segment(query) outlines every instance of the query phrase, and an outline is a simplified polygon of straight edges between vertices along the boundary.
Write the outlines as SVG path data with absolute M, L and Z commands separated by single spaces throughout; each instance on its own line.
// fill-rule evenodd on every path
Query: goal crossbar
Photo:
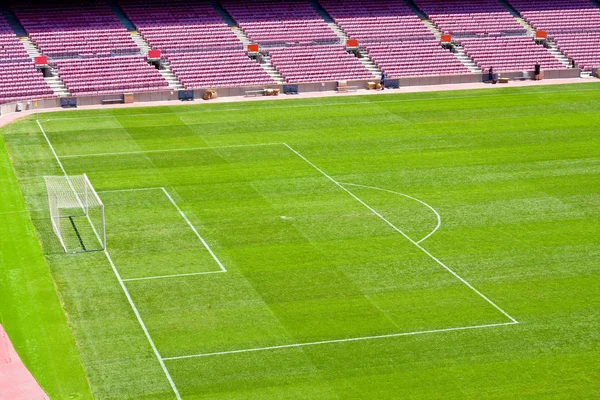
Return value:
M 65 252 L 74 253 L 106 250 L 106 229 L 104 211 L 104 204 L 93 187 L 86 174 L 73 176 L 44 176 L 48 197 L 48 203 L 53 230 Z M 83 230 L 91 232 L 88 236 L 82 235 L 78 226 L 79 217 L 85 219 Z M 68 234 L 75 234 L 77 246 L 72 246 L 67 239 Z

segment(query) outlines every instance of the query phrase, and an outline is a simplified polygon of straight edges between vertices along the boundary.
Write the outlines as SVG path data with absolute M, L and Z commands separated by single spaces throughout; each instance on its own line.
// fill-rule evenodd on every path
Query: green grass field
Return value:
M 598 83 L 566 86 L 146 108 L 47 113 L 14 123 L 2 129 L 0 216 L 1 319 L 32 372 L 52 398 L 137 399 L 466 399 L 594 399 L 600 397 L 600 96 Z M 108 249 L 106 253 L 65 254 L 51 227 L 43 176 L 64 174 L 87 174 L 106 207 Z M 88 234 L 77 238 L 73 226 L 65 225 L 62 232 L 76 245 L 91 240 Z

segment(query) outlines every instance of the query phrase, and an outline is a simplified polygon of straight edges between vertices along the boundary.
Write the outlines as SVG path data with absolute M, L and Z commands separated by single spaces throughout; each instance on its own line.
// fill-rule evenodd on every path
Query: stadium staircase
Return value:
M 310 3 L 313 8 L 332 30 L 340 40 L 340 43 L 345 44 L 349 38 L 346 34 L 335 22 L 331 16 L 321 5 L 317 0 L 310 0 Z M 379 79 L 382 73 L 378 66 L 371 60 L 368 54 L 365 50 L 359 50 L 358 59 L 368 71 L 372 73 L 373 77 Z
M 169 61 L 166 59 L 161 59 L 161 69 L 159 69 L 159 72 L 168 83 L 169 87 L 174 90 L 183 90 L 184 86 L 175 75 L 171 69 Z
M 481 73 L 482 71 L 470 57 L 466 54 L 464 50 L 460 44 L 456 43 L 454 46 L 454 54 L 457 59 L 466 67 L 473 73 Z
M 224 21 L 228 25 L 232 31 L 239 39 L 245 46 L 251 43 L 251 39 L 241 30 L 235 21 L 231 16 L 221 5 L 218 1 L 212 0 L 211 3 L 214 8 Z
M 442 32 L 432 23 L 424 12 L 411 0 L 405 0 L 405 2 L 409 7 L 420 19 L 423 24 L 434 34 L 437 39 L 441 39 Z
M 231 16 L 221 5 L 218 1 L 212 0 L 211 3 L 215 9 L 232 31 L 239 39 L 245 47 L 253 41 L 240 29 L 240 28 Z M 273 65 L 269 55 L 263 53 L 261 60 L 260 65 L 277 84 L 284 84 L 285 82 L 283 77 Z
M 499 2 L 517 21 L 517 22 L 527 30 L 527 35 L 533 36 L 535 33 L 535 29 L 526 21 L 522 18 L 518 11 L 514 8 L 505 0 L 499 0 Z M 545 47 L 547 48 L 549 53 L 553 55 L 564 67 L 569 68 L 569 61 L 567 57 L 560 51 L 557 45 L 553 40 L 547 39 Z
M 472 73 L 481 73 L 482 71 L 470 57 L 466 54 L 464 50 L 461 45 L 455 42 L 453 55 Z M 424 25 L 433 33 L 438 40 L 441 38 L 442 32 L 429 20 L 427 16 L 413 1 L 409 0 L 405 0 L 405 2 L 421 20 Z
M 341 28 L 335 23 L 333 19 L 321 5 L 315 0 L 310 0 L 310 3 L 313 8 L 332 30 L 340 40 L 340 43 L 344 44 L 349 38 Z
M 521 17 L 521 15 L 505 0 L 498 0 L 501 5 L 515 18 L 517 22 L 527 30 L 527 35 L 532 35 L 535 33 L 535 29 Z

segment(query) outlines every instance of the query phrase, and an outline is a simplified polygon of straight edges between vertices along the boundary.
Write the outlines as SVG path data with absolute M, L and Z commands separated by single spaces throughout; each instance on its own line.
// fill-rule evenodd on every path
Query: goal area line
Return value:
M 181 209 L 170 194 L 165 187 L 152 187 L 150 188 L 144 188 L 124 189 L 100 191 L 98 193 L 122 193 L 148 191 L 159 191 L 163 193 L 179 214 L 210 255 L 213 260 L 220 269 L 213 271 L 206 271 L 164 275 L 129 278 L 122 278 L 123 282 L 140 281 L 159 279 L 164 279 L 211 274 L 223 273 L 228 271 L 207 242 L 200 234 L 196 228 L 192 223 L 187 216 Z

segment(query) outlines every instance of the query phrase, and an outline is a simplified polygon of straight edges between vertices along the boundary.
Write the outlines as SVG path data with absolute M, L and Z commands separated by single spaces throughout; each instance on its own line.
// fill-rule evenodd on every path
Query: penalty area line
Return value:
M 351 342 L 410 336 L 449 332 L 481 329 L 513 325 L 518 324 L 518 322 L 512 322 L 489 324 L 450 328 L 418 331 L 381 335 L 358 337 L 342 339 L 329 340 L 301 343 L 245 349 L 206 353 L 163 358 L 163 361 L 169 361 L 223 355 L 245 353 L 282 349 L 295 348 L 310 346 Z
M 399 233 L 433 260 L 459 280 L 497 310 L 509 319 L 512 323 L 518 323 L 518 321 L 509 314 L 458 274 L 433 255 L 418 243 L 412 239 L 403 231 L 397 227 L 364 201 L 361 199 L 351 191 L 329 175 L 289 145 L 284 143 L 285 146 L 321 174 L 361 204 L 389 226 L 394 230 Z

